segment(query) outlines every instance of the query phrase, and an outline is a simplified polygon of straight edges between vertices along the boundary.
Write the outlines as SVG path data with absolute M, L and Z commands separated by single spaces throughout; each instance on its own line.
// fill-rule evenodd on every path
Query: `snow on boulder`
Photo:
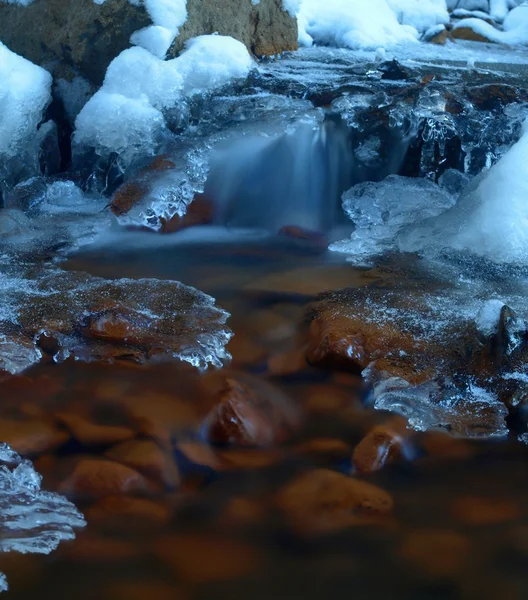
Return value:
M 467 35 L 461 33 L 470 30 L 476 34 L 476 39 L 481 38 L 492 42 L 510 45 L 528 45 L 528 4 L 517 7 L 510 11 L 504 20 L 502 32 L 483 20 L 474 18 L 464 19 L 455 25 L 452 33 L 453 37 L 461 37 L 468 39 Z
M 398 19 L 402 25 L 408 25 L 414 27 L 418 32 L 422 33 L 438 25 L 444 25 L 449 22 L 449 14 L 448 14 L 445 0 L 386 0 Z
M 328 45 L 358 49 L 374 49 L 393 46 L 402 43 L 416 41 L 417 32 L 414 27 L 400 24 L 386 0 L 333 0 L 322 2 L 318 0 L 303 0 L 298 16 L 299 32 L 299 43 L 303 45 L 309 45 L 313 42 L 323 45 Z
M 172 42 L 179 32 L 179 28 L 185 24 L 188 15 L 187 10 L 187 0 L 144 0 L 145 7 L 154 24 L 138 31 L 133 34 L 130 39 L 131 43 L 143 47 L 160 58 L 164 58 Z
M 0 108 L 0 160 L 22 154 L 28 150 L 34 138 L 44 112 L 51 99 L 50 91 L 52 80 L 51 75 L 45 70 L 12 52 L 0 42 Z
M 255 64 L 243 43 L 229 37 L 211 35 L 194 38 L 186 44 L 186 50 L 178 57 L 167 61 L 161 60 L 143 48 L 136 47 L 125 50 L 110 64 L 102 87 L 88 102 L 77 117 L 74 144 L 78 147 L 93 147 L 102 157 L 117 152 L 124 167 L 140 155 L 154 153 L 157 142 L 167 129 L 164 116 L 167 111 L 183 110 L 185 99 L 195 94 L 205 93 L 228 84 L 234 79 L 246 77 Z

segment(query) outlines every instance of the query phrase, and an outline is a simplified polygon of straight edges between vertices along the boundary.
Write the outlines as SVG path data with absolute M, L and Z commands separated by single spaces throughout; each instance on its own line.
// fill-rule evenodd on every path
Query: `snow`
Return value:
M 51 76 L 47 71 L 12 52 L 0 42 L 0 97 L 0 157 L 14 157 L 26 151 L 36 135 L 38 126 L 43 116 L 44 111 L 51 99 L 50 89 L 52 80 Z
M 387 0 L 388 4 L 395 14 L 402 25 L 408 25 L 414 27 L 418 32 L 422 33 L 435 26 L 448 23 L 449 17 L 446 6 L 445 0 Z
M 156 146 L 156 142 L 166 129 L 164 114 L 168 111 L 182 108 L 186 99 L 195 94 L 203 94 L 228 84 L 234 79 L 245 78 L 255 65 L 244 44 L 230 37 L 210 35 L 197 37 L 187 42 L 185 51 L 178 57 L 167 61 L 161 60 L 143 48 L 136 47 L 125 50 L 113 61 L 108 68 L 103 86 L 84 107 L 76 121 L 75 144 L 94 147 L 101 155 L 117 152 L 125 164 L 129 164 L 140 151 L 153 152 Z
M 401 25 L 385 0 L 356 0 L 352 3 L 348 0 L 328 0 L 324 3 L 317 0 L 303 0 L 298 16 L 299 28 L 299 42 L 304 45 L 309 45 L 311 40 L 317 44 L 351 48 L 356 49 L 362 48 L 373 49 L 380 47 L 389 47 L 402 43 L 416 41 L 417 31 L 411 27 Z
M 504 20 L 502 32 L 485 21 L 475 18 L 465 19 L 455 25 L 454 29 L 463 27 L 469 28 L 493 42 L 511 45 L 528 45 L 528 4 L 519 6 L 510 11 Z
M 172 42 L 179 32 L 179 28 L 184 25 L 187 19 L 187 15 L 186 0 L 143 0 L 146 9 L 154 24 L 136 32 L 130 37 L 130 42 L 135 45 L 141 46 L 159 58 L 164 58 Z
M 496 299 L 491 299 L 484 303 L 480 309 L 475 319 L 477 329 L 484 338 L 489 338 L 497 332 L 499 324 L 502 309 L 504 308 L 505 304 L 502 300 Z

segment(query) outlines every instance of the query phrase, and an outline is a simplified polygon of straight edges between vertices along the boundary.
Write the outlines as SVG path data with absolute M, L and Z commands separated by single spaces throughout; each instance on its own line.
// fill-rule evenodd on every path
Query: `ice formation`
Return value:
M 402 177 L 397 175 L 391 175 L 379 183 L 369 182 L 358 184 L 343 194 L 343 208 L 356 227 L 351 239 L 333 244 L 331 250 L 343 251 L 351 254 L 356 258 L 361 259 L 394 248 L 395 239 L 402 228 L 430 217 L 437 216 L 453 205 L 456 199 L 445 190 L 427 179 Z
M 498 263 L 509 263 L 524 265 L 528 259 L 528 207 L 526 201 L 528 185 L 526 156 L 528 152 L 528 131 L 521 138 L 489 171 L 485 173 L 463 192 L 456 205 L 436 219 L 427 220 L 412 227 L 401 236 L 398 243 L 400 250 L 424 252 L 448 248 L 463 252 L 469 252 Z
M 255 64 L 244 45 L 231 37 L 211 35 L 194 38 L 187 43 L 185 52 L 175 59 L 163 61 L 142 48 L 131 48 L 121 53 L 109 66 L 103 86 L 84 107 L 77 118 L 74 140 L 79 147 L 93 147 L 99 155 L 106 156 L 112 152 L 119 154 L 122 164 L 126 166 L 141 154 L 152 154 L 156 149 L 156 143 L 167 129 L 165 115 L 170 111 L 184 111 L 186 100 L 195 94 L 203 94 L 226 85 L 234 79 L 246 77 Z
M 75 538 L 74 529 L 84 527 L 86 523 L 82 515 L 73 504 L 64 497 L 41 489 L 41 476 L 37 473 L 29 460 L 24 460 L 6 444 L 0 444 L 0 527 L 2 534 L 0 541 L 0 552 L 10 552 L 47 554 L 55 550 L 61 541 Z M 0 573 L 0 591 L 7 589 L 7 583 L 4 575 Z
M 12 52 L 0 42 L 0 80 L 2 84 L 0 90 L 0 161 L 37 149 L 31 148 L 33 142 L 44 111 L 51 100 L 50 88 L 52 80 L 51 76 L 47 71 Z

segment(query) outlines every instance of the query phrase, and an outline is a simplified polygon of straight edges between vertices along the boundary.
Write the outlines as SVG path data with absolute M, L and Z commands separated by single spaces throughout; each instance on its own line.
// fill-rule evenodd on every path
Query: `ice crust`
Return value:
M 41 477 L 35 470 L 31 462 L 23 459 L 6 444 L 0 442 L 0 527 L 2 531 L 0 542 L 0 552 L 10 552 L 47 554 L 55 550 L 61 541 L 72 540 L 75 536 L 74 529 L 84 527 L 86 523 L 83 516 L 71 502 L 61 495 L 41 490 Z M 5 575 L 0 573 L 0 591 L 8 590 Z

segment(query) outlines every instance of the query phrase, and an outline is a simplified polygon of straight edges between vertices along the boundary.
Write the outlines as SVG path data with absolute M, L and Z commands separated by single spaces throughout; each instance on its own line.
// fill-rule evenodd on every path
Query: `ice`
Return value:
M 177 358 L 201 369 L 210 365 L 221 367 L 230 357 L 225 347 L 232 334 L 225 324 L 230 314 L 215 306 L 214 298 L 177 282 L 152 279 L 120 279 L 108 281 L 82 273 L 66 272 L 54 267 L 41 268 L 37 279 L 30 279 L 32 271 L 30 266 L 25 277 L 23 273 L 4 281 L 2 311 L 7 312 L 0 319 L 0 334 L 3 340 L 0 346 L 0 366 L 13 373 L 20 372 L 40 359 L 41 354 L 36 341 L 43 332 L 55 338 L 61 349 L 54 357 L 57 362 L 71 356 L 81 360 L 113 360 L 122 356 L 134 356 L 137 362 Z
M 143 0 L 146 9 L 154 24 L 136 32 L 130 37 L 130 42 L 147 50 L 157 57 L 164 58 L 172 42 L 179 32 L 179 28 L 185 24 L 187 17 L 186 0 Z
M 72 503 L 62 496 L 41 490 L 41 476 L 37 473 L 29 460 L 24 460 L 6 444 L 0 444 L 0 527 L 2 534 L 0 541 L 0 552 L 10 552 L 47 554 L 56 549 L 61 541 L 75 538 L 74 529 L 84 527 L 86 523 L 83 516 Z M 7 588 L 5 575 L 0 574 L 0 591 Z
M 155 56 L 162 59 L 164 58 L 174 38 L 173 30 L 157 25 L 152 25 L 137 31 L 132 34 L 130 38 L 130 42 L 145 49 Z
M 3 592 L 8 590 L 8 587 L 7 580 L 4 574 L 0 572 L 0 592 Z
M 501 312 L 505 304 L 502 300 L 496 299 L 492 299 L 485 303 L 479 311 L 476 318 L 476 324 L 479 332 L 485 339 L 497 333 L 500 321 Z
M 100 156 L 107 156 L 114 151 L 119 155 L 121 164 L 124 168 L 140 156 L 154 154 L 167 127 L 165 116 L 173 118 L 173 111 L 185 111 L 185 103 L 192 95 L 203 94 L 226 85 L 234 79 L 246 77 L 255 64 L 244 45 L 231 37 L 212 35 L 194 38 L 187 43 L 185 52 L 175 59 L 163 61 L 141 47 L 131 48 L 121 53 L 109 66 L 103 86 L 88 102 L 77 117 L 74 141 L 78 153 L 84 148 L 93 147 Z
M 353 222 L 356 228 L 350 239 L 331 245 L 331 250 L 347 252 L 358 258 L 380 253 L 393 247 L 395 238 L 403 227 L 421 220 L 439 215 L 454 204 L 455 200 L 446 190 L 426 179 L 410 178 L 392 175 L 380 182 L 366 182 L 354 186 L 343 195 L 343 207 L 347 215 Z
M 61 99 L 69 121 L 73 124 L 77 116 L 92 94 L 93 93 L 92 86 L 89 81 L 82 77 L 76 76 L 70 81 L 60 78 L 55 81 L 57 95 Z
M 0 167 L 2 161 L 28 152 L 34 154 L 38 153 L 38 147 L 35 149 L 33 142 L 44 111 L 51 99 L 50 89 L 52 80 L 51 76 L 47 71 L 12 52 L 0 42 Z
M 299 11 L 301 4 L 303 0 L 282 0 L 283 10 L 287 11 L 294 19 Z
M 525 264 L 528 257 L 528 207 L 525 200 L 528 193 L 528 183 L 526 161 L 526 155 L 528 151 L 528 133 L 524 133 L 522 137 L 488 172 L 484 172 L 461 196 L 456 205 L 437 219 L 430 219 L 406 232 L 400 239 L 399 246 L 404 251 L 422 251 L 450 248 L 462 252 L 469 252 L 499 263 Z

